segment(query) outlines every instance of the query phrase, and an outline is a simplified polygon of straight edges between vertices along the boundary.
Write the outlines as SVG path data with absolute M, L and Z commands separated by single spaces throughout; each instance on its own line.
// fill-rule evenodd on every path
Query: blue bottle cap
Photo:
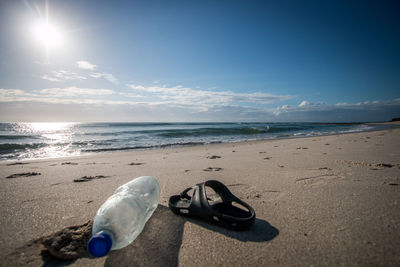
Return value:
M 103 231 L 101 231 L 91 237 L 88 243 L 87 249 L 90 254 L 94 257 L 101 257 L 107 254 L 111 248 L 112 246 L 112 240 L 110 236 L 110 235 Z

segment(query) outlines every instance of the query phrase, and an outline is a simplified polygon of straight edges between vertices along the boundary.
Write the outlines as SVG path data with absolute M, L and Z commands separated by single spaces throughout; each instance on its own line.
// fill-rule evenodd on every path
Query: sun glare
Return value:
M 34 24 L 32 28 L 32 32 L 36 40 L 47 48 L 54 47 L 62 44 L 62 36 L 59 29 L 56 26 L 44 21 L 39 21 Z

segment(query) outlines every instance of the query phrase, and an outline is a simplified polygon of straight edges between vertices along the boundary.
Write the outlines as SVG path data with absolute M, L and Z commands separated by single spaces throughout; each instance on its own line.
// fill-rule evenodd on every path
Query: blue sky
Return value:
M 367 121 L 386 120 L 400 116 L 400 6 L 398 1 L 86 1 L 71 0 L 32 1 L 5 0 L 0 2 L 0 121 Z M 38 35 L 35 24 L 46 19 L 53 30 L 49 36 Z

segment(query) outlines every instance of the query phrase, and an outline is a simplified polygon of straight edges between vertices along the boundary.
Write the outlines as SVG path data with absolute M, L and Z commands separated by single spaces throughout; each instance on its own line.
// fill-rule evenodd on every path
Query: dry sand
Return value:
M 61 159 L 28 161 L 23 164 L 9 165 L 9 163 L 0 163 L 0 230 L 0 256 L 2 266 L 21 265 L 123 266 L 140 265 L 163 266 L 253 265 L 266 266 L 333 266 L 400 266 L 400 129 L 318 137 L 199 146 L 141 151 L 119 152 Z M 143 175 L 150 175 L 157 178 L 161 187 L 160 205 L 137 240 L 127 247 L 99 259 L 84 257 L 68 262 L 54 260 L 36 239 L 69 226 L 83 224 L 93 218 L 98 208 L 117 187 L 131 179 Z M 194 219 L 185 219 L 170 212 L 167 207 L 168 198 L 186 188 L 209 179 L 216 179 L 226 184 L 234 194 L 248 203 L 255 209 L 257 216 L 255 224 L 247 231 L 238 233 L 222 229 Z M 6 177 L 23 173 L 29 176 Z M 83 182 L 73 182 L 86 176 Z

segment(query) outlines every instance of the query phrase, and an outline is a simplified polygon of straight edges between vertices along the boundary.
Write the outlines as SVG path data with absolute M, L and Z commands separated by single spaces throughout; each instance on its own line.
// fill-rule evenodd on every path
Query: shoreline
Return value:
M 43 247 L 31 241 L 69 226 L 80 225 L 93 218 L 98 208 L 113 192 L 117 187 L 135 177 L 149 175 L 158 178 L 161 190 L 159 207 L 138 239 L 125 249 L 111 252 L 109 256 L 98 259 L 83 257 L 68 263 L 74 266 L 128 265 L 133 263 L 160 265 L 167 263 L 185 266 L 190 264 L 249 265 L 348 265 L 364 266 L 375 265 L 393 266 L 400 264 L 400 216 L 398 209 L 400 178 L 400 130 L 395 122 L 396 128 L 376 131 L 285 139 L 263 140 L 150 150 L 113 152 L 65 158 L 34 160 L 22 164 L 8 165 L 4 162 L 0 163 L 1 212 L 0 225 L 0 255 L 2 262 L 20 266 L 35 266 L 50 263 L 41 255 Z M 236 233 L 212 226 L 195 219 L 183 219 L 168 210 L 168 199 L 188 187 L 212 179 L 225 183 L 231 191 L 254 208 L 257 215 L 256 223 L 249 231 Z M 33 176 L 6 177 L 22 173 L 40 173 Z M 90 178 L 83 182 L 73 182 L 86 176 Z
M 31 162 L 47 160 L 78 159 L 81 157 L 90 157 L 98 155 L 105 155 L 111 153 L 122 153 L 127 152 L 156 150 L 173 149 L 187 148 L 201 146 L 209 146 L 229 144 L 236 144 L 238 145 L 247 143 L 258 142 L 265 142 L 279 140 L 286 140 L 330 136 L 342 135 L 358 133 L 379 131 L 383 131 L 398 128 L 400 128 L 400 122 L 397 121 L 393 122 L 379 122 L 357 123 L 342 123 L 346 125 L 355 124 L 364 124 L 368 126 L 372 125 L 376 125 L 380 126 L 385 125 L 390 127 L 387 128 L 385 127 L 381 129 L 371 129 L 359 131 L 327 134 L 318 135 L 302 136 L 295 136 L 275 138 L 269 138 L 249 140 L 237 141 L 203 143 L 189 144 L 172 144 L 141 148 L 110 149 L 109 151 L 101 151 L 97 152 L 93 151 L 87 152 L 77 155 L 55 157 L 35 158 L 18 159 L 0 160 L 0 167 L 3 163 L 12 164 L 10 163 L 22 162 L 26 161 Z M 339 124 L 337 123 L 331 123 L 334 124 Z

